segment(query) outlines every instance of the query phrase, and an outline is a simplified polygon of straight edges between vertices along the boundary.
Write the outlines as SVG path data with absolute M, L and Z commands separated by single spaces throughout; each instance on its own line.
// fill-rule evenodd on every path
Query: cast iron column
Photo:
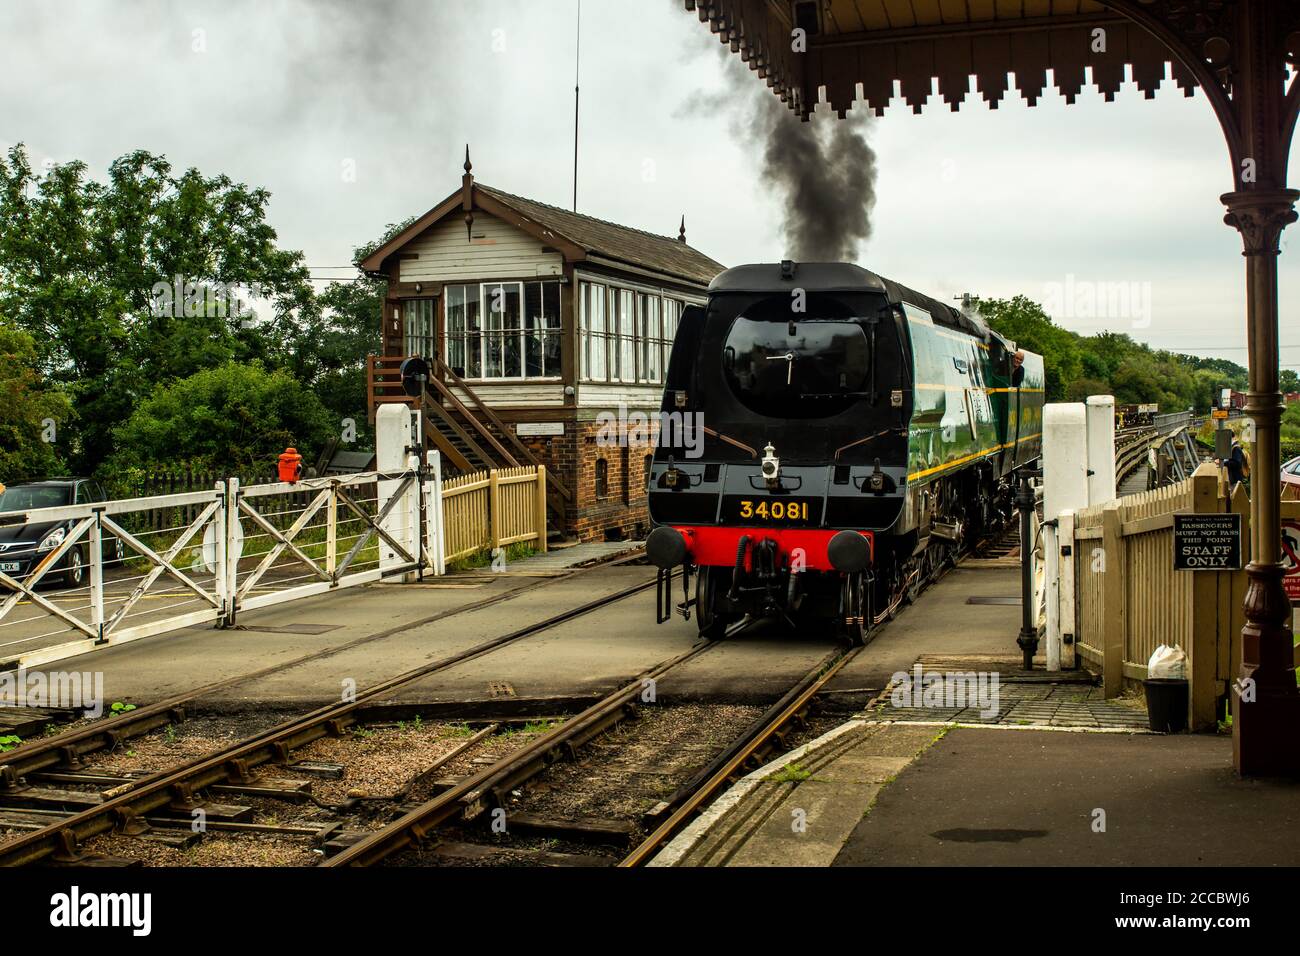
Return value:
M 1246 623 L 1242 630 L 1240 679 L 1232 687 L 1234 765 L 1240 774 L 1291 774 L 1300 770 L 1300 696 L 1297 692 L 1290 603 L 1282 582 L 1280 511 L 1280 422 L 1284 406 L 1279 387 L 1277 264 L 1281 231 L 1298 217 L 1293 208 L 1300 192 L 1284 189 L 1233 192 L 1222 197 L 1229 210 L 1224 220 L 1242 233 L 1247 263 L 1247 302 L 1250 380 L 1246 411 L 1254 426 L 1254 460 L 1251 464 L 1251 560 L 1247 567 L 1249 583 L 1244 602 Z
M 1254 429 L 1254 460 L 1251 464 L 1251 559 L 1247 567 L 1249 582 L 1243 605 L 1247 624 L 1242 628 L 1240 676 L 1232 688 L 1234 764 L 1240 775 L 1300 774 L 1300 695 L 1297 691 L 1290 604 L 1282 582 L 1280 511 L 1280 424 L 1284 406 L 1279 384 L 1278 255 L 1282 230 L 1297 219 L 1294 205 L 1300 193 L 1285 186 L 1291 124 L 1286 118 L 1287 50 L 1300 43 L 1300 36 L 1288 36 L 1283 21 L 1291 6 L 1264 0 L 1237 0 L 1234 11 L 1236 32 L 1232 97 L 1237 133 L 1234 163 L 1238 168 L 1237 190 L 1221 197 L 1228 208 L 1225 221 L 1241 233 L 1246 261 L 1249 385 L 1246 409 Z

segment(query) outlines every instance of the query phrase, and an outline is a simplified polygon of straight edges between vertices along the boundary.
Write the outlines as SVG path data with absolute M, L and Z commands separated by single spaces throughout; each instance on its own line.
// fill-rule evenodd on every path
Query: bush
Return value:
M 118 450 L 109 461 L 110 470 L 119 471 L 134 467 L 183 461 L 225 472 L 267 468 L 286 447 L 293 446 L 309 461 L 337 431 L 337 424 L 313 391 L 285 372 L 265 370 L 260 364 L 231 363 L 158 387 L 113 434 Z

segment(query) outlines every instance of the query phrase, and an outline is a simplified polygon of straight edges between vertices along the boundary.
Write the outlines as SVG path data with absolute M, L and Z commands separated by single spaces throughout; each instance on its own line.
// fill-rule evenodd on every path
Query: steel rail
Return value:
M 499 803 L 502 793 L 535 775 L 563 754 L 572 752 L 617 720 L 620 712 L 631 705 L 643 691 L 647 680 L 654 680 L 678 665 L 716 646 L 718 642 L 704 642 L 652 668 L 573 718 L 524 747 L 469 777 L 322 863 L 326 867 L 371 866 L 401 850 L 418 843 L 439 826 L 456 817 L 471 819 L 482 811 L 490 798 Z
M 245 779 L 252 768 L 271 761 L 286 761 L 291 750 L 330 734 L 341 734 L 356 721 L 353 712 L 391 690 L 444 669 L 475 658 L 654 587 L 654 580 L 631 586 L 479 644 L 473 647 L 385 680 L 358 694 L 354 700 L 327 705 L 211 753 L 137 781 L 95 806 L 69 816 L 41 830 L 22 835 L 0 845 L 0 866 L 26 865 L 60 853 L 62 858 L 74 858 L 77 844 L 112 829 L 127 827 L 147 814 L 173 803 L 183 806 L 193 800 L 196 793 L 213 784 Z
M 202 697 L 271 675 L 302 664 L 326 658 L 416 627 L 421 627 L 507 601 L 552 582 L 564 580 L 596 570 L 621 565 L 640 558 L 640 553 L 581 568 L 565 575 L 533 581 L 469 605 L 447 609 L 419 619 L 358 637 L 348 642 L 314 651 L 288 661 L 200 686 L 175 696 L 84 727 L 62 732 L 54 736 L 28 742 L 0 756 L 0 791 L 15 786 L 19 777 L 62 764 L 77 766 L 83 756 L 116 746 L 127 739 L 142 735 L 167 724 L 183 720 L 186 708 Z
M 714 772 L 683 799 L 677 809 L 618 864 L 621 868 L 643 865 L 660 847 L 671 839 L 733 780 L 744 766 L 766 743 L 779 734 L 797 716 L 804 712 L 814 698 L 839 671 L 864 648 L 856 647 L 838 655 L 828 667 L 824 660 L 812 671 L 772 709 L 776 712 L 764 725 L 749 733 L 747 737 Z

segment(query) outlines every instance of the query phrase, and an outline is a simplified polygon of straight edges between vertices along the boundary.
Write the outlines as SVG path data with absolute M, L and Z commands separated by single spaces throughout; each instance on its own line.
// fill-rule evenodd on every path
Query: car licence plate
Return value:
M 0 572 L 18 572 L 21 568 L 21 562 L 0 562 Z

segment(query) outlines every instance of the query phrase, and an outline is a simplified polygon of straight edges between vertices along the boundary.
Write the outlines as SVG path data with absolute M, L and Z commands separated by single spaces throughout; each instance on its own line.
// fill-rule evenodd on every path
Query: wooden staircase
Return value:
M 368 359 L 368 395 L 371 417 L 378 405 L 396 403 L 421 408 L 424 431 L 428 442 L 442 454 L 445 475 L 477 471 L 543 464 L 463 379 L 438 358 L 432 361 L 431 375 L 423 394 L 417 398 L 406 395 L 402 387 L 399 368 L 404 358 L 370 355 Z M 565 508 L 572 500 L 572 491 L 552 472 L 547 472 L 548 512 L 556 529 L 563 528 Z

